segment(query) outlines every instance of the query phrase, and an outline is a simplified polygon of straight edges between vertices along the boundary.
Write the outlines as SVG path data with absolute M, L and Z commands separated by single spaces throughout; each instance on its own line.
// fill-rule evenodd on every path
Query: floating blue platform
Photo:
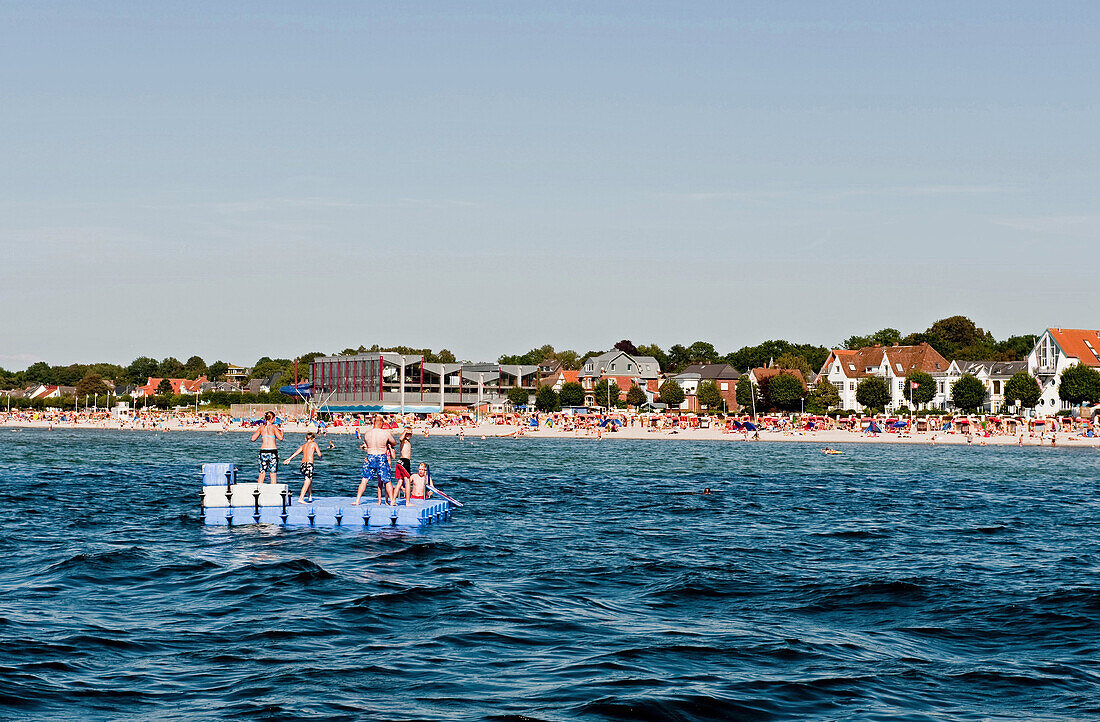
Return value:
M 312 502 L 299 503 L 296 496 L 290 493 L 286 484 L 227 483 L 236 478 L 231 464 L 208 464 L 204 466 L 204 482 L 202 494 L 202 510 L 205 524 L 224 526 L 259 524 L 302 527 L 312 526 L 372 528 L 395 527 L 419 527 L 450 519 L 452 503 L 439 497 L 400 503 L 394 506 L 379 504 L 366 496 L 358 507 L 354 503 L 354 497 L 315 497 Z

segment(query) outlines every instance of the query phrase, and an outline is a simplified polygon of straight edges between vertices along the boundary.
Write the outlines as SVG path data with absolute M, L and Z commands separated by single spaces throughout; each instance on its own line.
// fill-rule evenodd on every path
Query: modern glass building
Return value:
M 422 356 L 385 352 L 367 352 L 355 355 L 319 357 L 312 362 L 311 377 L 314 401 L 322 411 L 366 413 L 430 413 L 445 410 L 469 410 L 481 405 L 500 403 L 507 399 L 508 390 L 522 386 L 531 396 L 538 390 L 538 365 L 515 365 L 455 363 L 446 364 L 424 362 Z

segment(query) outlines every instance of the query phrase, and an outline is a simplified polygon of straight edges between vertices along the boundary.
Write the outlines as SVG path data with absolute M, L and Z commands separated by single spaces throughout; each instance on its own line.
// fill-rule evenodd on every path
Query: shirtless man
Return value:
M 412 446 L 411 444 L 412 430 L 410 426 L 406 425 L 401 432 L 399 436 L 399 462 L 411 475 L 411 460 Z
M 259 473 L 258 484 L 263 484 L 265 473 L 269 473 L 271 483 L 275 485 L 278 460 L 277 441 L 282 440 L 284 435 L 282 429 L 274 423 L 276 415 L 269 410 L 264 416 L 264 424 L 256 428 L 251 437 L 252 442 L 262 437 L 261 449 L 259 453 Z
M 298 454 L 302 454 L 302 461 L 300 467 L 304 480 L 298 503 L 305 503 L 307 492 L 309 496 L 308 501 L 312 501 L 312 483 L 314 472 L 314 456 L 322 458 L 321 452 L 315 440 L 315 432 L 307 432 L 306 437 L 306 442 L 299 447 L 283 464 L 289 464 Z
M 382 494 L 384 488 L 387 496 L 387 503 L 393 504 L 394 489 L 390 477 L 391 472 L 390 463 L 396 443 L 391 433 L 386 429 L 382 428 L 382 419 L 380 415 L 374 417 L 373 428 L 364 435 L 364 440 L 360 448 L 366 451 L 367 455 L 362 468 L 362 478 L 354 505 L 359 505 L 362 496 L 370 479 L 375 478 L 377 487 L 378 503 L 382 504 Z
M 417 499 L 425 499 L 430 497 L 432 493 L 427 487 L 430 480 L 428 473 L 428 468 L 426 463 L 421 462 L 418 467 L 418 472 L 406 480 L 406 495 L 407 503 L 412 500 Z

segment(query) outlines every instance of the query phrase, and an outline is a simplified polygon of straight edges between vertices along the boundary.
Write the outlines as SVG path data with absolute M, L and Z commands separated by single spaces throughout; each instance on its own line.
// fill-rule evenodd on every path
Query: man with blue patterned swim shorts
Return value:
M 362 478 L 354 505 L 358 505 L 369 481 L 374 478 L 377 487 L 378 503 L 382 504 L 382 494 L 385 489 L 388 504 L 394 504 L 394 488 L 390 479 L 390 462 L 396 442 L 389 430 L 383 428 L 381 416 L 375 416 L 372 430 L 363 435 L 363 442 L 360 447 L 368 453 L 362 468 Z

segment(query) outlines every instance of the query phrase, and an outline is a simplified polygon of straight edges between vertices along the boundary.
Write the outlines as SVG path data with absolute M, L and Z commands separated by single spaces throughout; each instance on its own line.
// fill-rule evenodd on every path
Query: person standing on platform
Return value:
M 303 456 L 300 468 L 304 480 L 298 503 L 305 503 L 308 492 L 308 501 L 312 502 L 312 483 L 314 472 L 314 456 L 322 459 L 322 454 L 315 440 L 315 432 L 307 432 L 306 437 L 306 442 L 299 447 L 283 464 L 289 464 L 299 453 Z
M 259 473 L 258 484 L 262 484 L 266 473 L 268 473 L 272 484 L 276 484 L 278 459 L 277 441 L 283 439 L 283 430 L 275 422 L 275 413 L 269 410 L 264 416 L 264 423 L 255 430 L 250 438 L 252 442 L 262 437 L 261 449 L 259 453 Z
M 365 439 L 360 448 L 367 452 L 362 469 L 362 477 L 354 504 L 358 506 L 369 480 L 375 480 L 377 486 L 378 504 L 382 504 L 382 494 L 385 489 L 388 504 L 393 504 L 394 489 L 390 477 L 391 472 L 390 463 L 396 443 L 392 435 L 388 430 L 383 428 L 382 416 L 375 416 L 373 428 L 364 435 Z
M 405 425 L 399 436 L 399 462 L 411 475 L 411 461 L 412 447 L 411 443 L 412 431 L 411 426 Z

